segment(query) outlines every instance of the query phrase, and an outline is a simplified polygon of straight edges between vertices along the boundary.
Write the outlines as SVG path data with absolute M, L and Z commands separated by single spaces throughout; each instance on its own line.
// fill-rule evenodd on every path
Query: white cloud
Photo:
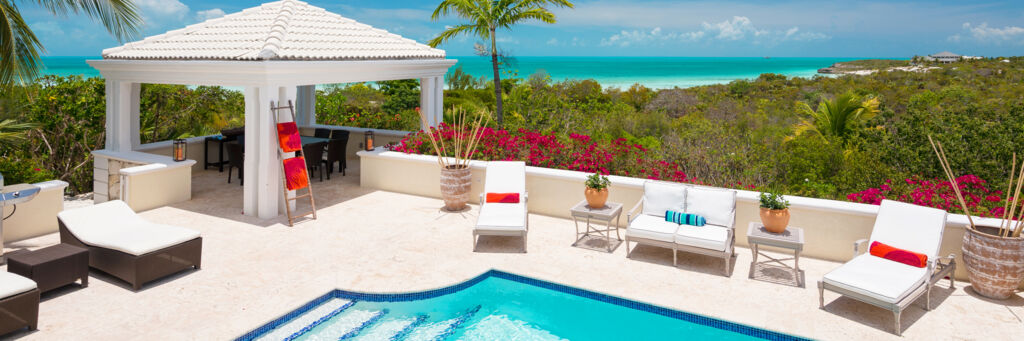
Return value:
M 218 18 L 225 16 L 226 14 L 222 9 L 218 8 L 214 8 L 214 9 L 199 11 L 196 14 L 197 20 L 202 21 Z
M 1024 28 L 1016 26 L 1005 26 L 1001 28 L 991 27 L 985 22 L 978 25 L 973 25 L 966 21 L 962 26 L 964 32 L 952 35 L 948 39 L 949 41 L 958 42 L 965 38 L 965 35 L 973 40 L 978 42 L 1000 44 L 1006 42 L 1024 44 Z
M 799 28 L 795 26 L 786 30 L 769 30 L 757 28 L 747 16 L 735 16 L 730 19 L 715 23 L 702 22 L 700 30 L 684 32 L 664 32 L 660 26 L 650 30 L 623 30 L 601 41 L 601 46 L 615 46 L 626 47 L 632 45 L 655 43 L 686 42 L 696 42 L 707 39 L 725 41 L 736 41 L 747 40 L 756 44 L 775 44 L 785 41 L 806 41 L 831 39 L 828 35 L 816 32 L 801 32 Z
M 36 22 L 29 25 L 34 32 L 40 35 L 55 36 L 61 36 L 65 34 L 58 23 L 54 21 L 47 21 L 43 22 Z
M 555 46 L 559 45 L 559 40 L 556 38 L 552 38 L 547 41 L 547 45 L 550 45 Z

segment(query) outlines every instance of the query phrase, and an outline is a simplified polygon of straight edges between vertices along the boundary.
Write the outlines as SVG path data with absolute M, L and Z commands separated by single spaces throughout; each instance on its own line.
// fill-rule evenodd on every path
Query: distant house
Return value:
M 960 61 L 962 58 L 962 56 L 948 51 L 938 53 L 927 56 L 931 58 L 930 61 L 936 61 L 942 63 L 951 63 Z

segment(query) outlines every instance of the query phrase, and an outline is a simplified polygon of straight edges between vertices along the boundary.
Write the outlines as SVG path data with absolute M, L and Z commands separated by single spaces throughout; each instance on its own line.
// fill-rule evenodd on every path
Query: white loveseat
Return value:
M 726 277 L 731 272 L 731 259 L 734 254 L 735 232 L 736 191 L 655 181 L 649 181 L 644 183 L 644 194 L 640 201 L 627 215 L 629 223 L 625 238 L 627 257 L 630 257 L 629 242 L 673 249 L 673 264 L 677 266 L 677 252 L 681 251 L 723 258 Z M 681 225 L 665 221 L 665 213 L 670 210 L 703 216 L 707 220 L 704 226 Z

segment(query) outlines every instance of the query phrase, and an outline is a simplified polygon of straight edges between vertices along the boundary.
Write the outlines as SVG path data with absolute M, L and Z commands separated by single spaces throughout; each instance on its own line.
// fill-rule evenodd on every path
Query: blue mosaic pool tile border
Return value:
M 415 320 L 390 338 L 391 341 L 395 341 L 402 340 L 407 336 L 412 333 L 412 331 L 421 325 L 425 323 L 428 318 L 428 315 L 418 315 Z
M 350 339 L 356 336 L 363 330 L 369 326 L 375 323 L 390 311 L 388 309 L 384 309 L 379 312 L 369 319 L 340 337 L 338 340 L 345 340 Z
M 689 322 L 763 339 L 777 341 L 809 341 L 809 339 L 719 319 L 672 309 L 581 289 L 552 282 L 531 278 L 497 270 L 489 270 L 483 274 L 461 283 L 451 286 L 427 291 L 411 293 L 363 293 L 336 289 L 312 302 L 237 339 L 244 341 L 249 341 L 271 330 L 293 318 L 306 312 L 327 299 L 334 298 L 378 302 L 399 302 L 428 299 L 450 294 L 457 292 L 476 284 L 490 277 L 495 277 L 557 291 L 564 293 L 652 313 Z M 323 300 L 314 305 L 317 300 Z
M 738 333 L 767 340 L 782 341 L 804 341 L 809 339 L 786 334 L 700 315 L 667 308 L 604 294 L 546 281 L 495 270 L 491 270 L 485 275 L 540 287 L 594 300 L 652 313 L 693 323 Z
M 251 341 L 273 330 L 282 325 L 322 304 L 327 301 L 336 297 L 333 292 L 331 292 L 317 298 L 286 314 L 263 325 L 235 339 L 237 341 Z

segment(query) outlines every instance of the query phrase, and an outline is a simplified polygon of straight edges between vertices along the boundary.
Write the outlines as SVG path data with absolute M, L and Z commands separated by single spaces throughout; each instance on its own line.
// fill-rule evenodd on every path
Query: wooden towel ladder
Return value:
M 295 220 L 302 217 L 311 215 L 313 220 L 317 219 L 316 212 L 316 206 L 311 183 L 308 176 L 308 168 L 303 173 L 306 178 L 306 193 L 299 196 L 298 191 L 303 188 L 296 189 L 296 196 L 289 198 L 289 193 L 286 170 L 284 166 L 284 162 L 286 157 L 285 152 L 282 148 L 279 137 L 277 142 L 279 158 L 281 162 L 282 184 L 282 188 L 285 199 L 285 206 L 288 217 L 289 226 L 293 226 Z M 270 108 L 273 114 L 272 117 L 275 121 L 275 130 L 280 121 L 280 110 L 288 109 L 293 123 L 295 119 L 294 107 L 290 99 L 287 106 L 275 106 L 274 100 L 270 102 Z M 310 205 L 312 210 L 301 214 L 293 214 L 291 206 L 291 202 L 296 201 L 303 198 L 309 198 Z M 303 167 L 306 167 L 304 162 Z

